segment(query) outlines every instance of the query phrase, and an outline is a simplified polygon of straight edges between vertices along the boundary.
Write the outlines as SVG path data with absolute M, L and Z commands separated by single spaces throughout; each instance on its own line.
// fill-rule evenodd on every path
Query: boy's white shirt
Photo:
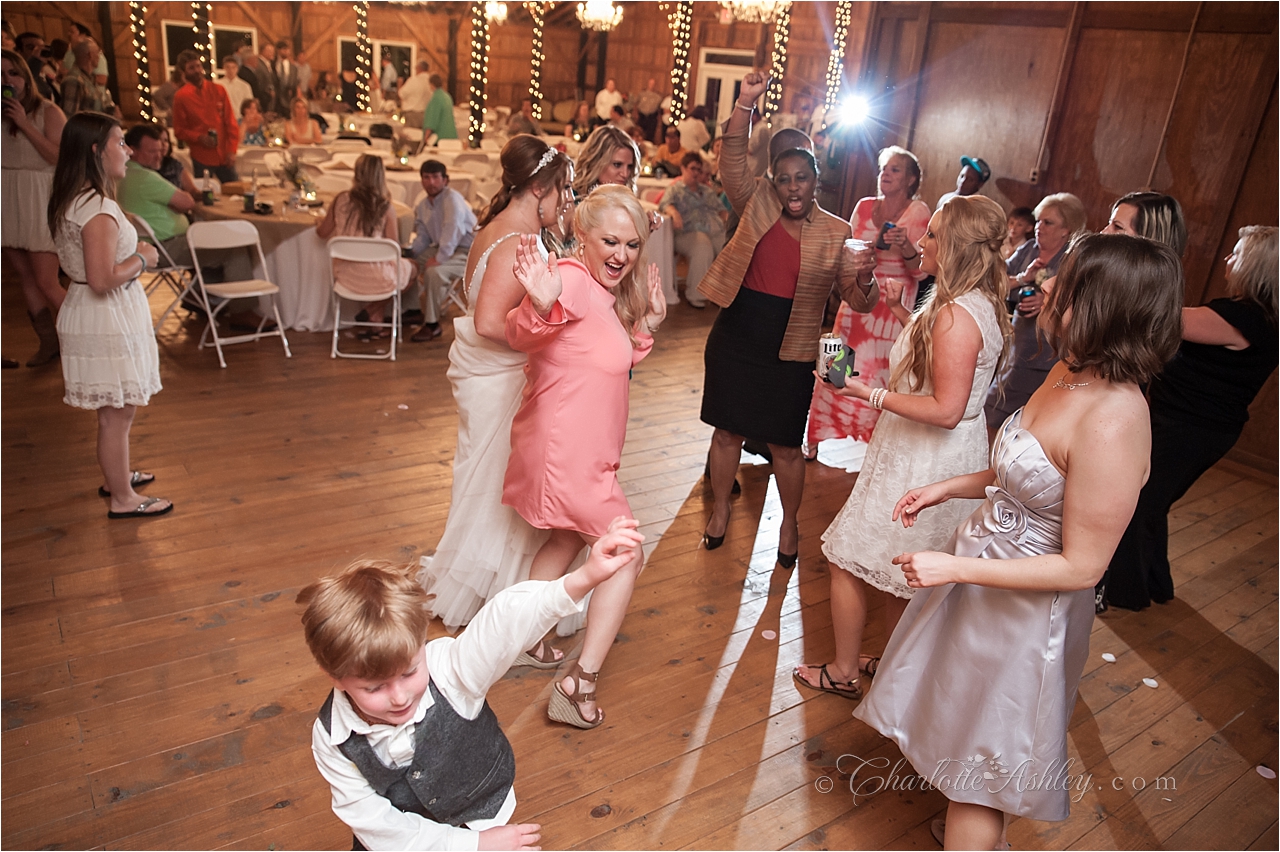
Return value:
M 335 688 L 330 731 L 326 732 L 318 718 L 313 726 L 313 754 L 321 774 L 331 785 L 333 810 L 368 850 L 422 849 L 477 850 L 479 831 L 508 823 L 516 804 L 514 790 L 509 790 L 503 806 L 493 819 L 471 821 L 466 828 L 457 828 L 396 809 L 387 798 L 378 795 L 357 768 L 338 748 L 353 733 L 364 734 L 377 757 L 389 766 L 401 766 L 411 761 L 414 750 L 414 731 L 434 702 L 428 688 L 411 720 L 398 726 L 368 724 L 357 714 L 343 691 Z M 426 644 L 426 658 L 429 677 L 458 714 L 470 720 L 480 715 L 488 689 L 508 671 L 516 656 L 531 647 L 560 619 L 583 609 L 565 591 L 563 578 L 552 582 L 524 581 L 502 591 L 482 607 L 459 637 L 442 637 Z

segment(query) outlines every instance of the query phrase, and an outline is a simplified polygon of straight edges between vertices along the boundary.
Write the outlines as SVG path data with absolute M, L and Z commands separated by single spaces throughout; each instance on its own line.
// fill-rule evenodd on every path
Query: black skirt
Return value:
M 790 316 L 792 300 L 762 293 L 744 287 L 739 290 L 732 304 L 720 312 L 709 334 L 704 355 L 705 377 L 700 419 L 707 424 L 753 440 L 788 447 L 801 447 L 814 387 L 814 361 L 783 361 L 778 355 Z

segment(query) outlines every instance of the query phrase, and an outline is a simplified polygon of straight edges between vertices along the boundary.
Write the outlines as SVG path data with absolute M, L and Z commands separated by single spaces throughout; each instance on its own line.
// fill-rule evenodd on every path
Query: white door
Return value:
M 717 124 L 729 117 L 738 96 L 742 79 L 754 69 L 754 52 L 721 48 L 702 48 L 700 52 L 696 87 L 697 97 L 695 105 L 704 105 L 710 114 L 709 119 Z

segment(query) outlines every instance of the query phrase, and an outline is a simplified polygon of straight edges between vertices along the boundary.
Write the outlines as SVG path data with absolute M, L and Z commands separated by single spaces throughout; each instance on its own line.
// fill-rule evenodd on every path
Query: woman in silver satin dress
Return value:
M 1042 387 L 998 430 L 990 470 L 911 490 L 895 506 L 894 517 L 910 527 L 920 511 L 953 498 L 984 498 L 984 503 L 956 530 L 949 553 L 921 552 L 897 556 L 910 586 L 918 589 L 887 646 L 871 691 L 854 715 L 895 741 L 917 772 L 950 799 L 945 837 L 947 849 L 992 849 L 1002 835 L 1005 813 L 1049 821 L 1067 818 L 1070 800 L 1089 769 L 1067 763 L 1066 733 L 1087 651 L 1093 615 L 1092 592 L 1126 526 L 1148 472 L 1150 433 L 1147 405 L 1139 388 L 1170 359 L 1178 346 L 1183 280 L 1180 261 L 1168 247 L 1137 238 L 1088 236 L 1070 251 L 1039 321 L 1061 358 Z

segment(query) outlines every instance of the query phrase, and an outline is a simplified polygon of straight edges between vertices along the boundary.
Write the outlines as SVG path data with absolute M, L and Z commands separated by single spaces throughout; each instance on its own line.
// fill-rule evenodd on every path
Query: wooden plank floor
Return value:
M 271 341 L 230 348 L 226 371 L 193 344 L 197 325 L 172 319 L 160 334 L 164 390 L 139 414 L 133 433 L 134 464 L 159 476 L 147 493 L 173 498 L 178 509 L 162 521 L 108 523 L 97 488 L 94 416 L 63 406 L 60 368 L 3 372 L 2 844 L 6 848 L 349 848 L 350 835 L 334 817 L 308 748 L 310 726 L 326 688 L 302 641 L 294 595 L 306 582 L 361 555 L 413 561 L 436 544 L 447 516 L 456 419 L 445 371 L 448 342 L 408 345 L 397 364 L 329 360 L 326 335 L 294 333 L 292 361 Z M 780 510 L 767 465 L 745 465 L 727 543 L 712 554 L 698 547 L 709 504 L 701 473 L 710 430 L 698 421 L 702 344 L 714 312 L 676 307 L 653 354 L 636 369 L 621 478 L 648 539 L 649 561 L 601 683 L 610 724 L 589 733 L 549 723 L 543 714 L 553 674 L 519 669 L 498 684 L 489 697 L 517 751 L 518 820 L 542 822 L 547 848 L 935 848 L 928 825 L 946 806 L 940 793 L 896 789 L 853 797 L 840 755 L 897 762 L 897 750 L 850 716 L 850 702 L 796 690 L 789 673 L 793 664 L 830 658 L 832 639 L 820 535 L 852 488 L 849 448 L 825 443 L 821 463 L 809 465 L 799 568 L 789 575 L 771 570 Z M 1064 823 L 1013 822 L 1013 848 L 1277 848 L 1277 782 L 1260 777 L 1255 766 L 1277 767 L 1277 492 L 1275 481 L 1219 466 L 1204 476 L 1170 517 L 1178 600 L 1140 613 L 1109 613 L 1099 619 L 1070 734 L 1071 754 L 1093 779 Z M 3 290 L 3 353 L 25 359 L 36 347 L 12 281 Z M 868 644 L 883 645 L 875 612 Z

